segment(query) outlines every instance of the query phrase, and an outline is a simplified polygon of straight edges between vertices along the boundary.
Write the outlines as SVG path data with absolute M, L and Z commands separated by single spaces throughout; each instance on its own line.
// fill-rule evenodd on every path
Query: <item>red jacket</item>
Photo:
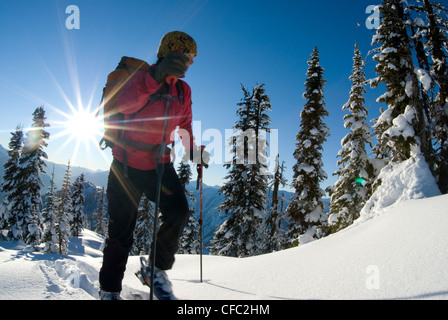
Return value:
M 150 96 L 158 91 L 163 86 L 151 76 L 149 72 L 141 71 L 137 71 L 137 73 L 126 83 L 118 100 L 118 111 L 125 114 L 125 120 L 131 120 L 125 123 L 127 127 L 124 138 L 150 144 L 161 144 L 162 140 L 162 135 L 165 113 L 166 101 L 152 101 L 145 106 Z M 171 100 L 170 105 L 170 110 L 166 133 L 166 140 L 167 146 L 173 142 L 171 134 L 178 127 L 185 130 L 189 135 L 189 139 L 181 137 L 183 145 L 186 151 L 195 148 L 194 139 L 192 133 L 191 89 L 188 84 L 180 80 L 182 84 L 184 97 L 182 107 L 179 100 Z M 127 160 L 127 165 L 133 168 L 143 170 L 151 170 L 156 168 L 156 163 L 151 151 L 144 151 L 126 146 Z M 114 157 L 123 163 L 123 150 L 121 146 L 115 145 L 112 151 Z M 167 164 L 170 160 L 170 155 L 168 154 L 163 157 L 162 162 Z M 178 94 L 175 86 L 170 95 L 177 98 Z M 136 113 L 135 117 L 131 118 L 134 113 Z

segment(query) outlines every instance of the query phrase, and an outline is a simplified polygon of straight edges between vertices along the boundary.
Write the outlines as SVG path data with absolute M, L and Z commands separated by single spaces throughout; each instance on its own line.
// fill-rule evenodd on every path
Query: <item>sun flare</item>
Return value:
M 98 143 L 102 135 L 103 125 L 102 118 L 96 116 L 95 112 L 88 109 L 78 108 L 76 109 L 72 108 L 72 112 L 69 114 L 64 113 L 63 115 L 65 119 L 57 124 L 62 130 L 57 134 L 57 138 L 60 138 L 64 140 L 63 146 L 71 144 L 74 155 L 75 158 L 79 149 L 83 144 L 88 151 L 93 146 L 97 146 Z
M 101 133 L 102 123 L 99 118 L 96 117 L 95 114 L 86 110 L 76 110 L 72 115 L 68 117 L 65 123 L 66 130 L 71 139 L 75 140 L 78 142 L 87 143 L 92 140 L 96 140 Z
M 69 112 L 63 112 L 59 109 L 55 109 L 63 118 L 58 121 L 54 121 L 55 125 L 51 127 L 58 131 L 51 137 L 56 140 L 60 141 L 60 145 L 53 156 L 61 158 L 68 158 L 71 164 L 88 168 L 97 168 L 98 163 L 103 163 L 100 158 L 104 159 L 105 163 L 110 163 L 110 155 L 104 152 L 100 152 L 99 143 L 103 135 L 104 127 L 102 115 L 96 116 L 96 110 L 91 111 L 90 107 L 85 108 L 81 107 L 71 107 Z M 98 154 L 102 157 L 97 158 Z

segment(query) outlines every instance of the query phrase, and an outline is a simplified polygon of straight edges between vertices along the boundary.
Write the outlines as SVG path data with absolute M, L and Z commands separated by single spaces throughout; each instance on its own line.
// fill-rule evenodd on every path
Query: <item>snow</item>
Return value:
M 203 282 L 199 282 L 199 255 L 177 255 L 174 268 L 168 272 L 176 295 L 179 299 L 217 300 L 326 299 L 448 299 L 448 274 L 445 269 L 448 264 L 448 195 L 440 195 L 426 163 L 420 156 L 401 163 L 385 166 L 380 173 L 383 182 L 364 209 L 360 218 L 350 227 L 324 238 L 288 250 L 247 258 L 236 258 L 203 255 Z M 84 230 L 80 238 L 70 238 L 68 255 L 44 254 L 16 242 L 0 242 L 0 300 L 85 300 L 98 298 L 98 274 L 102 261 L 102 237 L 89 230 Z M 123 284 L 122 296 L 127 299 L 138 297 L 148 298 L 149 293 L 134 275 L 139 268 L 139 256 L 130 256 Z
M 395 48 L 389 47 L 384 49 L 383 49 L 382 53 L 385 54 L 392 53 L 396 53 L 397 51 L 397 49 Z
M 315 167 L 311 165 L 304 163 L 299 165 L 298 166 L 297 171 L 300 172 L 300 171 L 304 171 L 304 172 L 309 174 L 310 173 L 314 171 L 315 169 Z
M 425 160 L 422 155 L 417 156 L 398 164 L 390 164 L 382 169 L 378 178 L 383 181 L 379 189 L 375 191 L 361 211 L 361 219 L 367 219 L 374 216 L 379 215 L 386 209 L 391 206 L 395 206 L 401 203 L 409 200 L 426 198 L 440 195 L 440 192 Z
M 387 137 L 402 136 L 406 139 L 414 137 L 415 135 L 414 129 L 412 124 L 415 117 L 415 109 L 411 106 L 408 105 L 405 110 L 404 114 L 400 114 L 392 120 L 392 126 L 383 133 L 384 137 L 389 138 Z M 384 112 L 383 111 L 384 117 L 380 117 L 380 121 L 384 121 L 385 117 L 390 116 L 391 112 L 386 112 L 393 109 L 389 109 Z
M 424 70 L 420 68 L 415 68 L 415 70 L 414 70 L 417 75 L 419 80 L 423 87 L 425 91 L 429 91 L 431 88 L 432 84 L 432 80 L 429 74 Z
M 101 261 L 102 253 L 100 249 L 103 239 L 91 231 L 85 230 L 82 234 L 82 239 L 71 239 L 68 255 L 46 254 L 36 252 L 20 243 L 14 242 L 0 242 L 0 300 L 40 300 L 45 299 L 60 300 L 92 299 L 97 296 L 98 289 L 95 281 L 98 277 L 98 271 Z
M 386 109 L 386 110 L 382 112 L 377 121 L 377 123 L 374 127 L 380 124 L 385 122 L 389 122 L 392 116 L 393 109 Z
M 398 68 L 394 65 L 392 63 L 388 63 L 388 67 L 389 69 L 398 71 Z
M 408 97 L 412 97 L 413 91 L 413 84 L 412 80 L 408 80 L 406 83 L 405 87 L 405 91 Z

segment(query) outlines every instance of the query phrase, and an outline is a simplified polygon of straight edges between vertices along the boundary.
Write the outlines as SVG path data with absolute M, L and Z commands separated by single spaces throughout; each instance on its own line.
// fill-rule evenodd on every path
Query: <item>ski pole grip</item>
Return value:
M 203 145 L 200 146 L 201 154 L 201 166 L 200 164 L 201 170 L 203 166 L 206 168 L 208 168 L 208 164 L 204 163 L 202 163 L 202 151 L 207 147 Z
M 168 84 L 171 85 L 176 83 L 178 79 L 178 77 L 173 75 L 170 75 L 165 78 L 167 79 L 165 79 Z

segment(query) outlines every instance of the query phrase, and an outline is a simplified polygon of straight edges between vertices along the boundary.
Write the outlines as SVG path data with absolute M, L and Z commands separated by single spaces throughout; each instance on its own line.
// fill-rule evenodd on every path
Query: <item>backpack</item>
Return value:
M 100 104 L 97 111 L 97 117 L 102 105 L 103 106 L 104 128 L 104 134 L 99 143 L 100 149 L 104 150 L 108 148 L 113 148 L 115 144 L 120 143 L 125 148 L 126 145 L 139 149 L 146 150 L 151 150 L 155 146 L 143 143 L 131 141 L 123 138 L 126 127 L 125 117 L 123 113 L 118 112 L 118 100 L 121 90 L 129 79 L 138 71 L 150 71 L 150 65 L 142 60 L 125 56 L 121 58 L 119 63 L 115 70 L 108 75 L 106 84 L 103 89 L 103 93 Z M 146 104 L 140 110 L 147 106 L 150 101 L 166 101 L 167 97 L 167 93 L 166 88 L 162 87 L 158 92 L 150 96 Z M 179 80 L 176 85 L 178 93 L 178 98 L 183 105 L 183 86 Z M 131 119 L 137 115 L 139 111 L 130 116 Z

